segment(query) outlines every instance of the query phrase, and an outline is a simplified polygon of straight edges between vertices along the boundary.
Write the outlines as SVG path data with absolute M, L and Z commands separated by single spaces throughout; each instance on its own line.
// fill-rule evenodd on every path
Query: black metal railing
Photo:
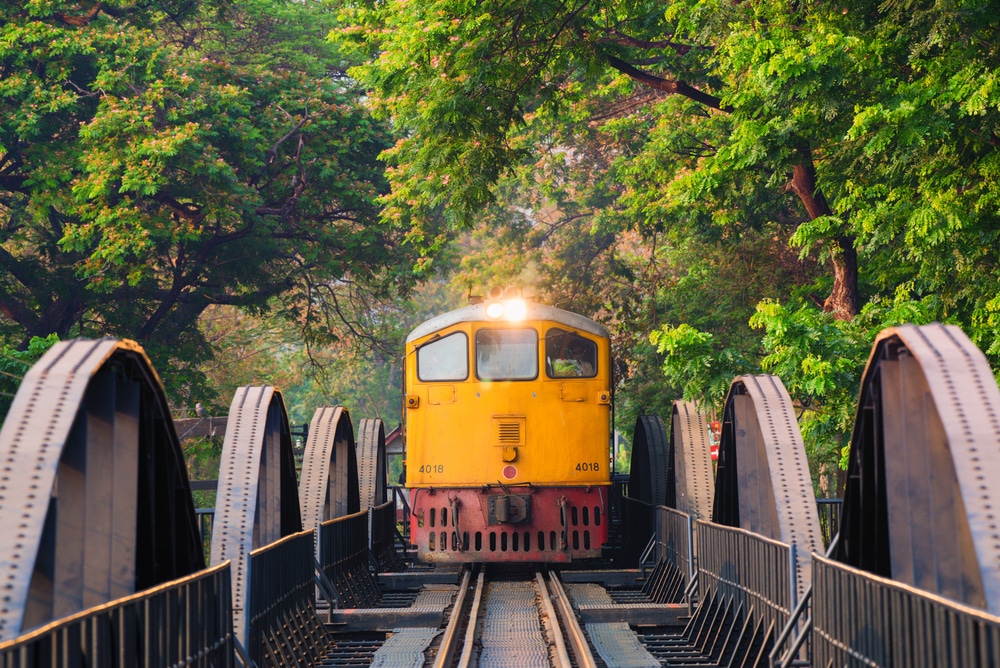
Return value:
M 794 584 L 792 577 L 795 556 L 792 546 L 737 528 L 727 527 L 699 520 L 695 524 L 698 552 L 698 585 L 702 599 L 729 600 L 760 624 L 763 631 L 764 645 L 768 646 L 783 628 L 795 603 Z
M 393 572 L 401 570 L 404 565 L 398 555 L 396 549 L 396 519 L 395 515 L 396 509 L 394 501 L 390 501 L 383 504 L 369 509 L 369 548 L 378 572 Z
M 315 665 L 329 647 L 330 639 L 315 611 L 315 585 L 314 530 L 307 530 L 286 537 L 251 552 L 247 604 L 249 624 L 246 651 L 257 666 Z
M 659 603 L 681 603 L 688 586 L 694 576 L 694 557 L 692 549 L 692 536 L 693 526 L 690 516 L 675 509 L 659 506 L 654 509 L 656 565 L 644 583 L 642 591 L 651 601 Z
M 378 600 L 380 593 L 376 581 L 369 568 L 369 545 L 368 538 L 369 516 L 366 510 L 322 523 L 319 529 L 319 554 L 320 568 L 336 592 L 341 606 L 350 608 L 370 607 Z
M 162 666 L 190 666 L 200 668 L 232 668 L 235 664 L 232 624 L 231 579 L 229 562 L 175 581 L 89 609 L 54 622 L 0 645 L 0 668 L 158 668 Z
M 620 524 L 622 516 L 622 500 L 628 496 L 628 488 L 629 474 L 613 474 L 611 480 L 612 484 L 609 499 L 609 509 L 608 514 L 612 528 Z
M 411 510 L 408 501 L 406 488 L 397 486 L 390 486 L 391 494 L 391 499 L 395 506 L 394 511 L 402 516 L 400 522 L 398 517 L 395 527 L 397 537 L 402 547 L 403 552 L 405 553 L 410 544 L 410 520 Z
M 613 560 L 622 567 L 633 568 L 638 566 L 642 555 L 654 534 L 653 517 L 653 506 L 649 503 L 628 497 L 622 497 L 620 501 L 621 509 L 621 527 L 623 538 L 621 546 Z
M 688 579 L 695 576 L 694 552 L 692 543 L 693 533 L 693 522 L 692 517 L 678 510 L 659 505 L 655 510 L 655 521 L 658 558 L 667 560 L 671 564 Z
M 983 668 L 1000 665 L 1000 619 L 984 612 L 902 584 L 814 555 L 813 560 L 812 640 L 813 666 L 835 665 L 904 666 L 908 668 L 931 668 L 937 666 L 961 666 L 965 668 Z
M 821 533 L 824 545 L 824 548 L 829 547 L 832 540 L 838 533 L 840 525 L 840 520 L 843 498 L 816 498 Z

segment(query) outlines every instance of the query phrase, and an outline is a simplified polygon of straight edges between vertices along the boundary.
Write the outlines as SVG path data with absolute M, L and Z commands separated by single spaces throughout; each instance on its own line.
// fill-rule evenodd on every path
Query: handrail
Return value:
M 732 598 L 734 604 L 753 609 L 754 623 L 775 634 L 784 627 L 796 603 L 792 600 L 789 581 L 791 545 L 736 527 L 724 526 L 698 519 L 697 526 L 699 557 L 699 586 L 702 597 L 720 599 Z
M 404 553 L 409 543 L 409 518 L 412 512 L 408 502 L 402 491 L 404 488 L 397 486 L 390 486 L 393 494 L 393 501 L 394 509 L 397 501 L 401 502 L 404 513 L 403 530 L 401 534 L 399 529 L 394 523 L 393 527 L 396 535 L 399 540 Z
M 233 666 L 234 640 L 232 629 L 232 606 L 230 561 L 226 561 L 213 567 L 61 618 L 0 644 L 0 666 L 25 665 L 16 657 L 37 656 L 58 656 L 51 648 L 61 647 L 66 656 L 74 655 L 79 661 L 72 664 L 103 668 L 126 665 L 141 668 L 166 665 L 191 665 L 196 658 L 204 665 L 214 662 L 219 668 Z
M 694 613 L 693 598 L 693 594 L 699 587 L 699 574 L 696 568 L 684 590 L 683 594 L 684 600 L 687 600 L 688 610 L 688 614 L 691 615 Z
M 801 648 L 802 645 L 809 636 L 812 629 L 812 621 L 810 617 L 806 621 L 803 627 L 802 632 L 796 639 L 790 648 L 789 652 L 781 663 L 779 668 L 789 668 L 793 665 L 810 666 L 809 662 L 795 662 L 794 658 Z
M 315 576 L 318 590 L 329 606 L 333 609 L 341 607 L 341 601 L 340 597 L 332 583 L 326 575 L 319 561 L 314 556 Z
M 245 649 L 238 639 L 234 638 L 233 640 L 234 646 L 234 655 L 243 668 L 257 668 L 256 663 L 250 658 Z
M 781 648 L 798 624 L 800 616 L 805 611 L 812 596 L 813 587 L 811 583 L 807 588 L 796 607 L 791 613 L 786 624 L 775 641 L 769 654 L 769 663 L 773 665 L 788 666 L 790 661 L 805 639 L 806 633 L 805 631 L 797 636 L 788 653 L 784 655 L 780 654 Z M 807 618 L 806 627 L 811 626 L 811 619 Z
M 329 636 L 315 612 L 315 530 L 308 529 L 288 536 L 251 552 L 247 593 L 247 612 L 248 628 L 246 646 L 247 653 L 258 665 L 269 664 L 289 665 L 296 662 L 311 664 L 323 656 L 329 644 Z
M 813 592 L 813 584 L 810 583 L 799 602 L 791 613 L 785 626 L 777 638 L 769 654 L 769 662 L 773 667 L 777 661 L 780 668 L 788 668 L 810 632 L 812 625 L 811 617 L 807 617 L 801 632 L 793 642 L 787 653 L 779 656 L 780 649 L 798 624 L 801 616 L 807 608 Z M 829 558 L 836 548 L 839 540 L 839 532 L 831 540 L 824 555 Z
M 646 563 L 653 550 L 655 549 L 656 543 L 656 534 L 654 533 L 651 537 L 646 547 L 640 555 L 639 563 L 641 575 L 644 579 L 646 574 Z

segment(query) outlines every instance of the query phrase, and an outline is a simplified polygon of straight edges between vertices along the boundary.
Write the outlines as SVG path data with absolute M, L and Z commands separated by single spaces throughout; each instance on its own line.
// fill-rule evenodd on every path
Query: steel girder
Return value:
M 387 491 L 387 461 L 384 426 L 381 419 L 366 418 L 362 420 L 359 427 L 357 449 L 358 453 L 359 481 L 361 508 L 365 509 L 378 506 L 385 503 Z
M 714 472 L 711 457 L 711 440 L 707 421 L 704 415 L 693 402 L 675 401 L 672 406 L 667 499 L 667 505 L 690 515 L 697 519 L 710 519 L 715 485 Z
M 799 552 L 795 567 L 798 595 L 802 596 L 811 578 L 811 553 L 823 551 L 822 537 L 811 477 L 804 446 L 790 397 L 780 379 L 771 375 L 747 376 L 734 378 L 725 403 L 712 520 L 719 524 L 737 527 L 795 546 Z
M 141 346 L 131 341 L 79 339 L 56 344 L 25 375 L 0 434 L 0 536 L 0 569 L 4 594 L 0 607 L 0 639 L 8 639 L 45 622 L 194 572 L 205 566 L 183 455 L 170 415 L 163 387 Z
M 669 461 L 669 442 L 667 438 L 665 425 L 660 417 L 651 415 L 642 415 L 637 418 L 633 433 L 628 495 L 632 498 L 657 506 L 667 504 Z
M 347 408 L 327 406 L 317 408 L 310 423 L 309 433 L 304 453 L 299 490 L 303 527 L 307 529 L 318 527 L 322 522 L 358 512 L 360 508 L 358 474 L 353 426 Z
M 247 386 L 237 389 L 230 407 L 221 460 L 211 547 L 211 565 L 232 561 L 233 628 L 238 640 L 245 645 L 247 636 L 247 622 L 246 611 L 251 551 L 302 530 L 293 451 L 288 420 L 280 391 L 270 386 Z
M 854 429 L 836 560 L 1000 615 L 1000 453 L 1000 391 L 985 356 L 958 327 L 936 323 L 922 326 L 906 325 L 885 330 L 876 339 L 863 378 Z

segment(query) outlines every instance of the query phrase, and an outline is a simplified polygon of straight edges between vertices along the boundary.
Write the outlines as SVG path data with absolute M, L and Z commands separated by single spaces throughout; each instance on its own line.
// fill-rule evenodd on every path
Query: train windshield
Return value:
M 546 332 L 545 343 L 546 373 L 551 378 L 580 377 L 596 377 L 597 365 L 597 347 L 594 342 L 575 333 L 558 328 L 551 328 Z
M 460 381 L 468 378 L 469 372 L 468 349 L 468 336 L 460 331 L 422 345 L 417 351 L 417 376 L 422 381 Z
M 476 374 L 480 380 L 530 380 L 538 377 L 538 336 L 536 331 L 531 329 L 480 329 L 476 335 Z

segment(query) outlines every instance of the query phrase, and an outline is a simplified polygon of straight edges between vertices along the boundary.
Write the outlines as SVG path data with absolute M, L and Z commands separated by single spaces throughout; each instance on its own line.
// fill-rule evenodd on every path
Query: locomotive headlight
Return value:
M 489 303 L 486 307 L 486 316 L 492 319 L 498 319 L 503 317 L 505 310 L 504 303 L 497 301 Z
M 506 304 L 506 318 L 511 321 L 522 321 L 526 319 L 527 313 L 527 305 L 524 299 L 509 299 Z

